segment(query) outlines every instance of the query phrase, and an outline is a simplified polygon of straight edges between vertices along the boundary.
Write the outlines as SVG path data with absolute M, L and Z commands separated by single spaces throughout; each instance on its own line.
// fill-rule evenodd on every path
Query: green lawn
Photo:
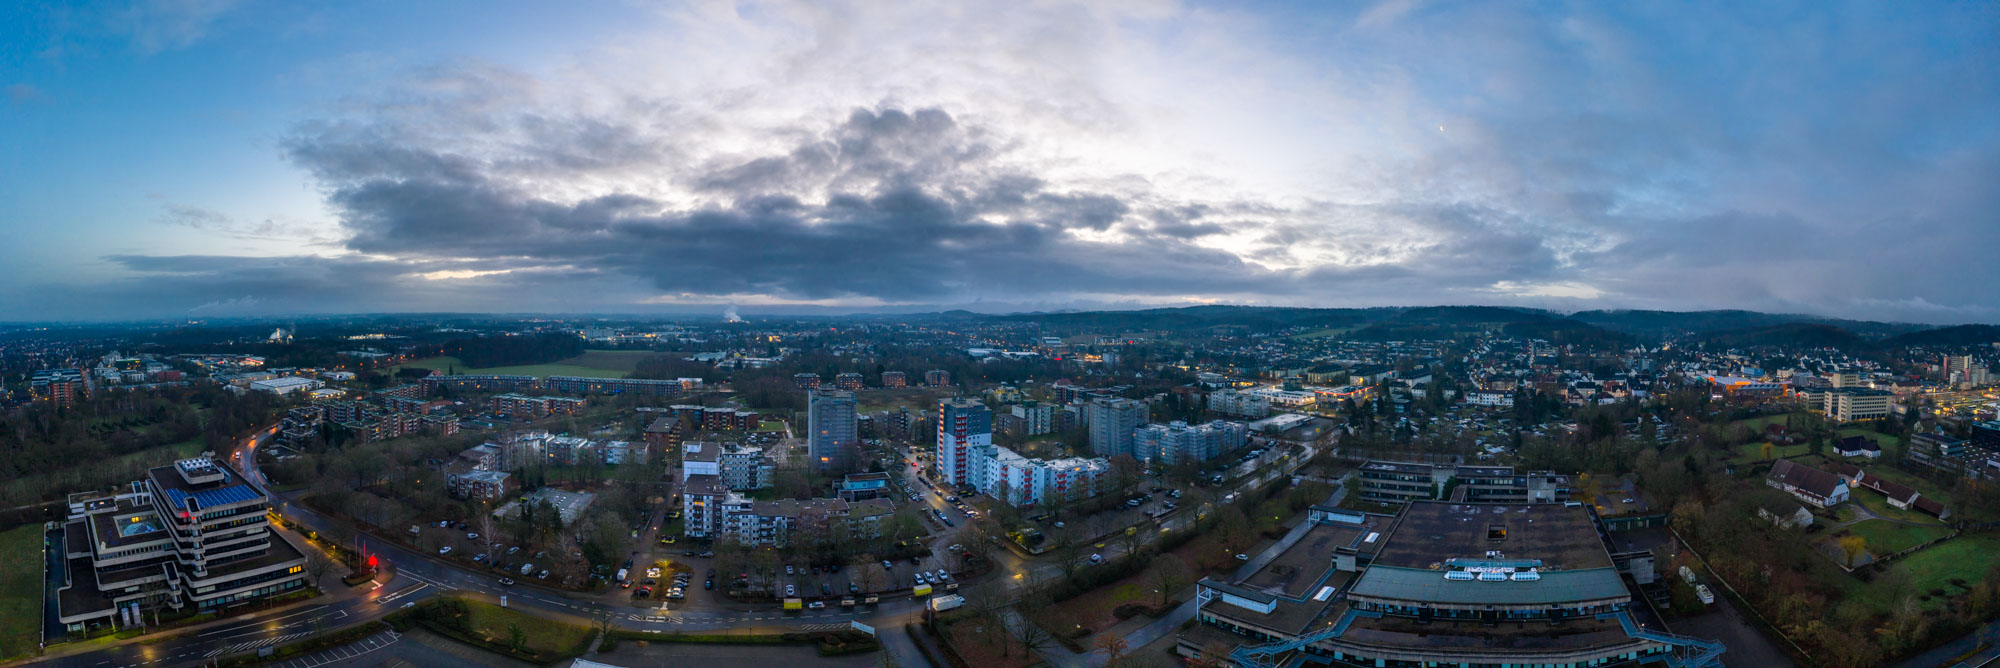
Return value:
M 1889 505 L 1885 497 L 1874 491 L 1857 487 L 1850 492 L 1852 498 L 1877 514 L 1886 518 L 1931 525 L 1944 525 L 1941 520 L 1919 511 L 1895 508 Z
M 1763 442 L 1754 442 L 1740 445 L 1729 460 L 1731 463 L 1740 465 L 1753 463 L 1766 460 L 1762 453 Z M 1774 445 L 1772 449 L 1772 455 L 1771 460 L 1802 456 L 1808 452 L 1810 446 L 1805 444 L 1795 445 Z
M 505 644 L 509 637 L 509 623 L 516 624 L 526 633 L 526 646 L 545 654 L 559 654 L 567 652 L 579 645 L 590 631 L 585 627 L 566 624 L 525 614 L 517 610 L 479 601 L 466 600 L 471 617 L 471 628 L 474 635 L 493 639 Z
M 756 431 L 765 432 L 777 432 L 786 431 L 785 422 L 777 420 L 761 421 Z
M 1892 554 L 1949 534 L 1951 530 L 1942 526 L 1915 527 L 1881 520 L 1865 520 L 1843 529 L 1865 539 L 1870 553 L 1880 556 Z
M 1853 436 L 1865 436 L 1874 440 L 1879 447 L 1888 450 L 1896 446 L 1898 439 L 1894 436 L 1883 434 L 1871 429 L 1857 428 L 1839 429 L 1829 443 L 1829 452 L 1838 440 Z
M 1925 497 L 1946 500 L 1950 499 L 1949 490 L 1941 487 L 1937 484 L 1887 464 L 1879 464 L 1864 467 L 1867 476 L 1879 478 L 1915 489 Z
M 630 366 L 625 369 L 604 368 L 613 363 L 602 357 L 593 360 L 591 356 L 609 354 L 623 357 L 623 353 L 614 353 L 607 351 L 593 351 L 581 356 L 569 358 L 556 363 L 482 368 L 465 367 L 457 358 L 448 356 L 423 359 L 393 367 L 391 371 L 405 368 L 432 369 L 449 372 L 454 369 L 461 374 L 525 375 L 543 377 L 552 375 L 603 378 L 624 378 Z M 594 362 L 597 366 L 584 365 L 586 361 Z
M 1792 413 L 1764 416 L 1735 421 L 1730 426 L 1744 426 L 1755 432 L 1761 433 L 1766 427 L 1772 424 L 1784 425 Z
M 1938 588 L 1955 595 L 1962 590 L 1951 584 L 1953 578 L 1976 584 L 1983 577 L 1994 553 L 2000 550 L 2000 537 L 1988 534 L 1968 534 L 1921 551 L 1892 564 L 1890 569 L 1908 574 L 1909 581 L 1902 594 L 1906 596 L 1916 596 Z M 1841 577 L 1834 579 L 1849 596 L 1862 601 L 1876 609 L 1886 611 L 1895 603 L 1895 592 L 1889 591 L 1885 584 L 1894 580 L 1878 575 L 1873 582 L 1865 583 L 1853 578 Z M 1944 599 L 1934 597 L 1919 604 L 1926 609 L 1935 609 L 1944 605 Z
M 43 536 L 40 524 L 29 524 L 0 533 L 0 658 L 12 657 L 34 651 L 40 639 L 41 614 L 43 597 L 42 577 L 43 571 L 42 544 Z

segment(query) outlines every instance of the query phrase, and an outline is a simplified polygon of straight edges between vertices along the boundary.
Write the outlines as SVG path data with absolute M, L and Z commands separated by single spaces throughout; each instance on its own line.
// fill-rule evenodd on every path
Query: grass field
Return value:
M 1769 425 L 1774 424 L 1783 425 L 1792 414 L 1786 413 L 1734 421 L 1731 426 L 1743 426 L 1760 433 Z
M 1838 430 L 1829 443 L 1829 451 L 1831 451 L 1831 445 L 1841 439 L 1853 436 L 1863 436 L 1873 439 L 1879 447 L 1888 450 L 1896 446 L 1898 438 L 1880 433 L 1871 429 L 1849 428 Z
M 1863 489 L 1853 489 L 1851 493 L 1852 498 L 1880 516 L 1891 519 L 1922 524 L 1943 525 L 1942 521 L 1927 514 L 1913 510 L 1895 508 L 1889 505 L 1885 497 L 1871 490 Z
M 1969 583 L 1980 581 L 1991 562 L 1991 555 L 2000 550 L 2000 537 L 1988 534 L 1968 534 L 1921 551 L 1892 564 L 1890 568 L 1908 575 L 1908 583 L 1901 595 L 1915 596 L 1937 588 L 1955 594 L 1962 591 L 1951 583 L 1951 579 L 1960 579 Z M 1850 596 L 1878 610 L 1888 610 L 1899 597 L 1884 584 L 1893 580 L 1879 576 L 1873 582 L 1865 583 L 1845 577 L 1835 579 Z M 1935 609 L 1945 604 L 1944 599 L 1934 598 L 1919 603 L 1924 609 Z
M 29 524 L 0 533 L 0 658 L 12 657 L 34 651 L 40 639 L 41 610 L 43 598 L 42 575 L 42 533 L 40 524 Z
M 578 356 L 546 364 L 477 368 L 467 367 L 455 357 L 445 356 L 422 359 L 393 367 L 391 371 L 405 368 L 428 369 L 446 371 L 455 370 L 462 374 L 527 375 L 541 377 L 554 375 L 605 378 L 623 378 L 648 356 L 658 354 L 648 351 L 614 351 L 592 350 Z
M 1917 527 L 1881 520 L 1865 520 L 1843 529 L 1865 539 L 1869 553 L 1881 556 L 1892 554 L 1949 534 L 1950 530 L 1943 526 L 1931 526 Z
M 1733 464 L 1747 464 L 1765 460 L 1762 452 L 1763 442 L 1753 442 L 1739 446 L 1729 460 Z M 1794 445 L 1774 445 L 1772 449 L 1772 460 L 1801 456 L 1809 452 L 1809 445 L 1804 444 Z
M 781 432 L 786 430 L 785 422 L 776 420 L 761 421 L 756 431 L 765 432 Z
M 569 651 L 582 642 L 589 632 L 587 627 L 570 625 L 528 615 L 515 610 L 477 601 L 467 600 L 467 605 L 471 615 L 472 634 L 490 638 L 502 643 L 508 642 L 509 624 L 517 624 L 526 634 L 526 646 L 546 654 L 558 654 Z

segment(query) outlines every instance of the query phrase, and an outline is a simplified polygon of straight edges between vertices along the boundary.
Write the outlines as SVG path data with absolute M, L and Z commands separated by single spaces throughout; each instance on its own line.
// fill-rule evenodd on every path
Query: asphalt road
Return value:
M 306 605 L 244 615 L 150 644 L 124 643 L 77 654 L 46 658 L 46 665 L 69 667 L 158 666 L 198 665 L 212 658 L 279 645 L 329 630 L 380 619 L 408 605 L 438 596 L 455 595 L 509 605 L 551 618 L 585 625 L 598 611 L 610 611 L 619 627 L 644 631 L 735 629 L 740 631 L 833 630 L 857 620 L 880 629 L 894 629 L 921 617 L 922 601 L 905 596 L 885 597 L 878 605 L 794 612 L 703 609 L 697 604 L 678 609 L 638 608 L 601 594 L 575 594 L 524 584 L 508 587 L 484 569 L 476 571 L 386 542 L 374 542 L 362 537 L 361 548 L 379 558 L 384 575 L 376 586 L 348 589 L 338 588 Z M 1003 578 L 1025 579 L 1031 567 L 1052 578 L 1061 570 L 1053 565 L 1034 566 L 1006 549 L 992 550 Z M 333 523 L 309 509 L 274 494 L 281 515 L 307 529 L 325 532 Z M 961 540 L 966 518 L 934 495 L 923 494 L 925 504 L 954 516 L 955 525 L 934 536 L 932 544 L 941 547 Z M 235 460 L 251 480 L 268 487 L 253 454 L 270 432 L 260 432 Z M 1287 474 L 1288 466 L 1275 468 L 1234 488 L 1238 494 Z M 1193 514 L 1185 508 L 1167 518 L 1165 526 L 1179 530 L 1192 520 Z M 1108 559 L 1118 556 L 1118 545 L 1109 542 L 1101 552 Z M 1307 447 L 1297 464 L 1310 459 L 1315 449 Z

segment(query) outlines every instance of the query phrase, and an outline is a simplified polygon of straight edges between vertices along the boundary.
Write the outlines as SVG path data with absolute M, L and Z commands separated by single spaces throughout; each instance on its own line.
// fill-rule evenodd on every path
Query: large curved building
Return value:
M 1650 553 L 1612 554 L 1594 511 L 1578 503 L 1497 504 L 1413 501 L 1392 517 L 1315 506 L 1306 525 L 1287 537 L 1294 542 L 1275 558 L 1234 582 L 1203 579 L 1197 591 L 1197 618 L 1203 625 L 1181 635 L 1180 653 L 1192 656 L 1227 651 L 1229 660 L 1241 666 L 1346 666 L 1386 668 L 1405 666 L 1720 666 L 1721 644 L 1665 632 L 1627 587 L 1627 574 L 1650 583 L 1654 567 Z

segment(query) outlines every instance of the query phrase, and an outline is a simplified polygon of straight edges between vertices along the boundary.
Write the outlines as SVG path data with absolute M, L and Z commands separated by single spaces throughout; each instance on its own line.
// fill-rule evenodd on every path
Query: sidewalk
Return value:
M 1181 625 L 1196 615 L 1194 596 L 1189 596 L 1187 600 L 1165 615 L 1123 636 L 1128 648 L 1141 648 L 1178 631 Z M 1296 525 L 1292 527 L 1284 537 L 1267 546 L 1247 562 L 1241 565 L 1233 575 L 1236 580 L 1245 579 L 1267 565 L 1300 540 L 1313 526 L 1305 514 L 1300 514 Z M 1041 652 L 1042 656 L 1052 664 L 1066 668 L 1095 668 L 1103 666 L 1109 658 L 1100 652 L 1076 653 L 1057 643 Z M 1336 505 L 1345 497 L 1346 489 L 1344 485 L 1328 496 L 1324 505 Z M 1004 617 L 1011 628 L 1018 628 L 1019 619 L 1010 608 Z

